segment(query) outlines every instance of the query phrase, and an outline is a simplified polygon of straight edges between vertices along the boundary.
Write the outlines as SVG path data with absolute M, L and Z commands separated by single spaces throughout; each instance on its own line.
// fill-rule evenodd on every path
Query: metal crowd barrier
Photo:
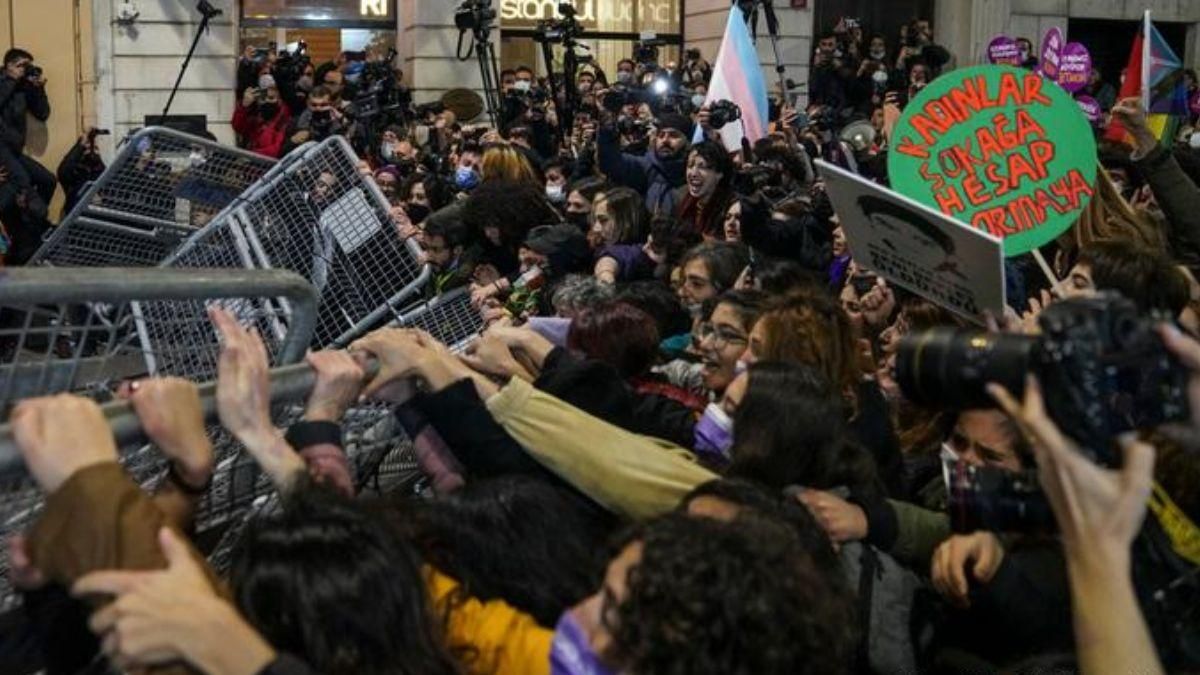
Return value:
M 460 352 L 482 332 L 483 322 L 480 312 L 471 306 L 469 289 L 463 286 L 402 312 L 393 325 L 401 327 L 420 328 L 456 352 Z
M 59 392 L 109 389 L 123 379 L 151 374 L 177 375 L 203 381 L 215 377 L 218 342 L 206 309 L 215 303 L 225 307 L 249 325 L 257 325 L 276 364 L 286 364 L 301 360 L 310 342 L 316 319 L 316 297 L 310 285 L 294 273 L 271 270 L 174 270 L 151 268 L 8 268 L 0 276 L 0 408 L 22 398 Z
M 298 420 L 303 411 L 303 399 L 313 384 L 307 365 L 295 365 L 310 344 L 317 318 L 316 298 L 310 283 L 284 270 L 194 269 L 13 268 L 0 275 L 0 393 L 5 417 L 8 405 L 26 397 L 69 391 L 104 401 L 125 468 L 138 483 L 151 490 L 162 480 L 167 461 L 155 447 L 148 445 L 126 403 L 112 402 L 112 389 L 123 380 L 152 374 L 184 376 L 200 383 L 214 379 L 219 342 L 206 310 L 216 302 L 260 330 L 274 364 L 273 419 L 281 427 Z M 201 501 L 196 519 L 198 539 L 220 542 L 207 552 L 218 565 L 228 561 L 228 550 L 245 520 L 272 506 L 273 489 L 252 458 L 216 424 L 209 427 L 217 465 L 212 487 Z M 403 480 L 415 470 L 411 446 L 386 406 L 367 404 L 353 408 L 343 421 L 345 447 L 359 485 L 377 482 L 386 469 L 386 480 Z M 8 429 L 0 425 L 0 541 L 25 529 L 41 510 L 43 494 L 29 481 Z M 12 609 L 19 600 L 8 583 L 7 557 L 0 554 L 0 612 Z M 214 384 L 201 387 L 207 420 L 215 421 Z
M 163 261 L 165 267 L 275 268 L 295 271 L 313 283 L 321 300 L 313 347 L 344 344 L 371 329 L 384 325 L 416 295 L 429 278 L 429 271 L 419 264 L 419 248 L 414 241 L 404 239 L 389 218 L 389 205 L 376 184 L 359 173 L 355 153 L 344 138 L 335 136 L 288 155 L 280 167 L 243 193 L 240 199 Z
M 90 187 L 69 215 L 55 228 L 29 264 L 62 266 L 154 266 L 175 250 L 184 239 L 209 222 L 277 164 L 274 159 L 163 127 L 147 127 L 128 137 L 110 165 Z

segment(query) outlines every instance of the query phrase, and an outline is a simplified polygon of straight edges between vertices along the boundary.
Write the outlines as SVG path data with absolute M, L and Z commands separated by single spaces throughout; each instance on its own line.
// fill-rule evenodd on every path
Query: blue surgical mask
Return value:
M 395 156 L 393 145 L 391 143 L 384 141 L 380 147 L 380 157 L 387 161 L 391 161 Z
M 731 458 L 731 450 L 733 443 L 733 421 L 721 406 L 716 403 L 710 403 L 705 410 L 703 416 L 694 428 L 694 450 L 706 460 L 723 464 L 728 462 Z
M 550 661 L 551 675 L 611 675 L 613 671 L 603 664 L 593 649 L 586 633 L 573 616 L 571 611 L 563 613 L 556 627 L 551 648 Z
M 479 174 L 474 171 L 474 169 L 467 167 L 460 167 L 456 170 L 455 177 L 455 183 L 457 188 L 464 191 L 473 190 L 480 182 Z

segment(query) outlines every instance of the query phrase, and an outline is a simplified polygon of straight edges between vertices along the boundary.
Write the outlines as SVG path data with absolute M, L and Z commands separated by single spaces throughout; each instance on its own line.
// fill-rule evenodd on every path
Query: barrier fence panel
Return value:
M 163 127 L 149 127 L 129 136 L 112 162 L 87 191 L 69 215 L 54 229 L 29 264 L 64 266 L 156 266 L 192 233 L 209 222 L 275 166 L 277 160 Z
M 204 270 L 73 268 L 12 268 L 0 280 L 0 407 L 5 418 L 12 404 L 22 398 L 69 391 L 101 400 L 120 448 L 120 459 L 137 483 L 151 489 L 161 481 L 167 463 L 158 449 L 148 444 L 127 404 L 112 400 L 114 387 L 123 380 L 153 374 L 182 376 L 199 382 L 213 379 L 220 344 L 206 312 L 215 302 L 235 313 L 244 325 L 257 326 L 276 365 L 273 393 L 275 423 L 286 426 L 302 414 L 301 402 L 313 384 L 307 365 L 285 365 L 300 360 L 311 343 L 316 320 L 316 299 L 311 285 L 293 273 L 281 270 Z M 201 501 L 196 526 L 202 540 L 216 538 L 268 502 L 273 490 L 254 462 L 215 422 L 214 384 L 201 386 L 217 466 L 212 487 Z M 345 448 L 360 482 L 377 475 L 384 460 L 390 457 L 389 465 L 412 466 L 408 443 L 385 406 L 367 404 L 351 410 L 344 425 Z M 43 496 L 29 480 L 7 427 L 0 425 L 0 541 L 25 529 L 41 509 Z M 13 607 L 17 599 L 9 585 L 7 557 L 0 555 L 0 613 Z
M 162 263 L 167 267 L 260 267 L 292 270 L 312 282 L 321 301 L 313 347 L 343 344 L 373 328 L 382 326 L 398 315 L 392 308 L 401 307 L 420 291 L 429 274 L 420 263 L 417 244 L 402 237 L 390 219 L 388 203 L 373 181 L 359 173 L 355 153 L 343 137 L 333 137 L 288 156 L 287 164 L 247 191 L 236 205 L 208 224 Z
M 483 320 L 480 312 L 471 306 L 469 288 L 463 287 L 448 292 L 429 301 L 408 309 L 402 313 L 394 324 L 399 326 L 422 329 L 455 351 L 460 352 L 482 332 Z

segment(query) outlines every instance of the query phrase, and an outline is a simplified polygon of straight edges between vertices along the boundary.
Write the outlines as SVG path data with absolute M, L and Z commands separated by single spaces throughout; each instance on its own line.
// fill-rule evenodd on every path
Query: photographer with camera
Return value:
M 651 146 L 642 156 L 632 156 L 622 151 L 615 113 L 607 109 L 603 113 L 597 136 L 598 163 L 600 170 L 612 183 L 632 188 L 642 194 L 652 214 L 673 215 L 677 212 L 678 200 L 675 192 L 686 183 L 686 161 L 693 125 L 690 119 L 682 115 L 671 113 L 660 114 L 654 122 Z
M 236 106 L 232 120 L 232 128 L 242 137 L 245 149 L 271 157 L 280 158 L 283 154 L 283 150 L 288 138 L 288 132 L 292 119 L 289 108 L 282 102 L 279 89 L 275 84 L 273 79 L 268 76 L 265 88 L 247 87 Z
M 347 119 L 335 106 L 332 92 L 324 86 L 315 87 L 308 97 L 307 108 L 294 122 L 288 132 L 288 138 L 284 148 L 284 154 L 307 142 L 319 142 L 333 135 L 347 135 L 350 125 Z
M 50 106 L 45 89 L 47 81 L 41 68 L 33 64 L 33 55 L 22 49 L 14 48 L 7 51 L 4 56 L 4 73 L 0 80 L 0 141 L 12 155 L 12 161 L 6 161 L 6 167 L 12 175 L 11 179 L 18 185 L 32 185 L 43 203 L 49 205 L 57 184 L 54 175 L 37 161 L 24 154 L 27 130 L 27 113 L 42 122 L 47 121 L 51 113 Z

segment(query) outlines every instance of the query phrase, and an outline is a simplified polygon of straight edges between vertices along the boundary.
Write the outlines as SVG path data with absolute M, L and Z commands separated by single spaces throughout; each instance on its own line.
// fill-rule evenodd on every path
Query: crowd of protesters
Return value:
M 1144 544 L 1167 526 L 1146 511 L 1150 493 L 1170 495 L 1177 523 L 1200 523 L 1200 427 L 1184 424 L 1111 439 L 1120 466 L 1097 466 L 1057 427 L 1034 379 L 1020 395 L 996 389 L 994 409 L 928 408 L 909 402 L 894 369 L 903 337 L 934 327 L 966 327 L 962 319 L 858 266 L 811 160 L 821 157 L 885 184 L 890 114 L 955 63 L 927 21 L 913 21 L 896 40 L 846 21 L 817 39 L 806 109 L 778 91 L 768 137 L 731 154 L 720 141 L 704 98 L 712 68 L 693 50 L 678 64 L 623 60 L 613 76 L 587 66 L 574 81 L 580 106 L 569 115 L 529 67 L 503 72 L 500 127 L 468 124 L 433 106 L 385 126 L 354 119 L 355 61 L 321 65 L 246 54 L 234 126 L 249 149 L 273 155 L 332 134 L 347 134 L 389 202 L 397 229 L 418 241 L 432 273 L 426 298 L 465 288 L 488 327 L 462 355 L 417 330 L 384 328 L 344 351 L 309 354 L 317 379 L 302 421 L 283 431 L 272 424 L 266 352 L 258 336 L 218 309 L 211 315 L 223 338 L 217 399 L 222 425 L 257 461 L 283 497 L 280 511 L 249 523 L 222 578 L 209 567 L 187 532 L 215 468 L 194 384 L 174 379 L 144 380 L 126 392 L 152 440 L 173 462 L 160 491 L 147 495 L 123 473 L 100 410 L 86 399 L 64 396 L 21 402 L 10 418 L 27 467 L 50 496 L 35 528 L 9 544 L 13 582 L 24 590 L 32 668 L 75 673 L 104 658 L 125 671 L 190 669 L 213 674 L 513 673 L 1146 673 L 1200 669 L 1200 577 L 1194 552 Z M 1064 298 L 1114 291 L 1176 323 L 1161 330 L 1165 345 L 1193 375 L 1193 410 L 1200 408 L 1200 157 L 1189 145 L 1191 125 L 1168 147 L 1152 136 L 1139 103 L 1109 95 L 1107 109 L 1133 133 L 1135 148 L 1103 144 L 1095 200 L 1073 229 L 1044 250 L 1063 283 L 1057 291 L 1022 257 L 1007 262 L 1009 312 L 991 319 L 993 331 L 1036 333 L 1039 313 Z M 389 404 L 413 443 L 424 478 L 422 493 L 356 500 L 339 424 L 346 409 L 364 398 Z M 1037 478 L 1058 524 L 1055 532 L 960 531 L 948 506 L 947 462 Z M 874 138 L 844 141 L 840 130 L 860 120 L 873 124 Z M 667 79 L 668 94 L 644 94 L 658 77 Z

